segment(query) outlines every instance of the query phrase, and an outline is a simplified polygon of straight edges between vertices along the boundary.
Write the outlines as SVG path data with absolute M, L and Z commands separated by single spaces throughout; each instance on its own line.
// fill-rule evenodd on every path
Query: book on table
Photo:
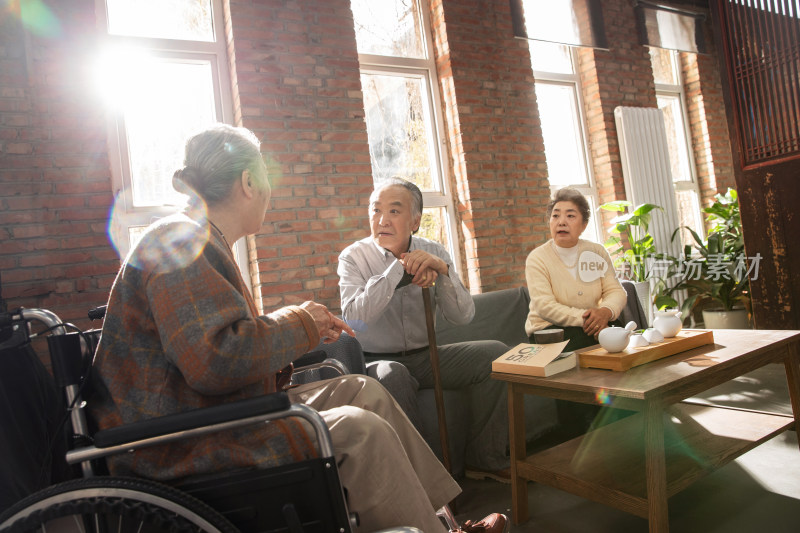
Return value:
M 577 359 L 574 352 L 562 352 L 569 340 L 557 343 L 549 344 L 531 344 L 521 343 L 493 361 L 491 370 L 498 372 L 546 377 L 577 367 Z

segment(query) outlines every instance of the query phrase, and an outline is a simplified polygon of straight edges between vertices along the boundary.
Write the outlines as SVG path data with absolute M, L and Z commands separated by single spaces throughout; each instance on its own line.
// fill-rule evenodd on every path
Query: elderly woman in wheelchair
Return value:
M 344 332 L 356 335 L 322 305 L 310 301 L 261 315 L 233 260 L 231 244 L 261 229 L 271 194 L 266 169 L 256 137 L 246 129 L 218 125 L 187 140 L 184 167 L 174 174 L 173 186 L 190 197 L 186 210 L 153 223 L 127 257 L 112 288 L 93 367 L 94 395 L 88 407 L 103 436 L 112 433 L 105 445 L 127 447 L 136 451 L 109 456 L 106 462 L 112 475 L 131 475 L 190 487 L 219 472 L 256 467 L 267 468 L 315 457 L 315 436 L 303 418 L 286 418 L 257 426 L 238 427 L 211 435 L 203 433 L 150 446 L 130 446 L 110 428 L 138 427 L 157 417 L 176 417 L 188 410 L 244 405 L 284 388 L 293 361 L 323 341 L 333 342 Z M 336 468 L 350 509 L 359 517 L 355 530 L 372 531 L 404 525 L 430 532 L 445 530 L 441 515 L 452 530 L 459 530 L 446 506 L 461 490 L 381 385 L 366 376 L 349 375 L 291 387 L 286 392 L 289 402 L 318 410 L 325 424 L 315 428 L 317 441 L 323 441 L 329 431 Z M 504 516 L 495 514 L 463 527 L 465 531 L 504 531 L 509 527 Z

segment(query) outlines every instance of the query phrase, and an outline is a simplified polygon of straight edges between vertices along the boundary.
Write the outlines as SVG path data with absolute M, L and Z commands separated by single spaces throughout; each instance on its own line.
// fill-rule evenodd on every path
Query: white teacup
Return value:
M 657 330 L 653 328 L 649 328 L 643 332 L 642 335 L 650 344 L 652 344 L 664 341 L 664 336 Z
M 628 348 L 635 348 L 648 346 L 650 343 L 646 340 L 642 334 L 632 334 L 628 344 Z

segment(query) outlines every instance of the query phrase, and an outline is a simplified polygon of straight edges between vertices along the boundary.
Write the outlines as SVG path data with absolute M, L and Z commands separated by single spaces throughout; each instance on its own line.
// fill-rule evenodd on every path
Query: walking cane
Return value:
M 452 473 L 449 452 L 449 446 L 446 421 L 440 370 L 434 327 L 434 319 L 429 288 L 423 287 L 422 292 L 425 312 L 428 337 L 430 358 L 433 374 L 435 398 L 437 409 L 439 425 L 439 433 L 442 449 L 442 453 L 443 463 L 448 472 Z

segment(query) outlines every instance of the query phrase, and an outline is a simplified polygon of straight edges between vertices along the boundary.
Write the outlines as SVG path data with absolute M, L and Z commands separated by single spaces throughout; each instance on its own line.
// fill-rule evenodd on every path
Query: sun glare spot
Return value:
M 608 393 L 605 389 L 600 389 L 596 394 L 596 402 L 601 405 L 610 405 L 610 397 Z
M 131 101 L 134 96 L 140 96 L 153 81 L 141 75 L 150 59 L 149 55 L 144 49 L 128 46 L 113 46 L 105 49 L 97 56 L 94 66 L 93 79 L 95 87 L 102 101 L 110 108 L 117 110 L 121 109 L 124 103 Z
M 276 160 L 267 154 L 264 157 L 269 181 L 272 188 L 277 188 L 281 186 L 284 177 L 281 166 Z
M 29 31 L 38 36 L 43 37 L 56 37 L 61 35 L 61 26 L 59 21 L 47 5 L 40 0 L 29 0 L 21 2 L 20 6 L 20 17 L 23 24 Z M 9 7 L 13 10 L 13 5 Z
M 354 331 L 358 332 L 362 332 L 367 331 L 368 327 L 366 323 L 360 320 L 352 320 L 354 321 L 349 321 L 348 324 Z
M 149 231 L 150 226 L 144 225 L 135 226 L 125 222 L 124 202 L 118 195 L 109 213 L 107 232 L 110 241 L 119 255 L 127 255 L 129 264 L 135 267 L 151 270 L 165 271 L 183 268 L 192 263 L 202 252 L 209 238 L 209 228 L 207 224 L 199 226 L 193 222 L 181 224 L 172 224 L 168 227 L 153 231 Z M 207 208 L 203 203 L 192 208 L 194 220 L 204 220 L 207 216 Z M 146 246 L 136 247 L 141 239 L 147 239 Z

